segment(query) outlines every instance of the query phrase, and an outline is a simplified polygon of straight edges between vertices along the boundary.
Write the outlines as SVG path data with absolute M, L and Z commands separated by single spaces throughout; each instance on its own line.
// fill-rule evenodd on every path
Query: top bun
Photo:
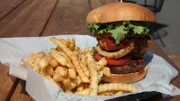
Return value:
M 120 2 L 118 3 L 113 3 L 104 5 L 93 10 L 87 15 L 86 22 L 89 23 L 106 23 L 110 22 L 125 21 L 140 21 L 155 22 L 156 20 L 156 18 L 154 14 L 148 9 L 144 7 L 137 4 L 129 3 Z

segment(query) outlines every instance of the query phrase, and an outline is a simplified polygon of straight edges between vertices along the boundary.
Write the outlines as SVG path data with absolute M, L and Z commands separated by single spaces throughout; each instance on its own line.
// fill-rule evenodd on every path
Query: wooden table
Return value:
M 90 32 L 86 29 L 85 24 L 86 26 L 85 20 L 86 16 L 90 10 L 102 5 L 105 4 L 113 2 L 118 2 L 118 0 L 0 0 L 0 38 L 5 37 L 18 37 L 43 36 L 74 33 L 83 34 L 90 34 Z M 8 100 L 15 101 L 33 101 L 33 100 L 26 92 L 24 86 L 25 88 L 25 82 L 14 77 L 8 75 L 8 70 L 10 69 L 2 64 L 0 64 L 0 101 L 10 101 Z M 164 58 L 177 69 L 177 68 L 174 64 L 160 48 L 157 44 L 153 43 L 155 44 L 151 47 L 150 51 L 163 57 Z M 178 96 L 162 99 L 161 95 L 157 94 L 149 99 L 149 101 L 155 100 L 156 101 L 170 101 L 168 100 L 178 101 L 179 98 L 180 100 L 180 96 Z M 173 82 L 171 83 L 180 88 L 180 74 L 176 79 L 172 81 Z

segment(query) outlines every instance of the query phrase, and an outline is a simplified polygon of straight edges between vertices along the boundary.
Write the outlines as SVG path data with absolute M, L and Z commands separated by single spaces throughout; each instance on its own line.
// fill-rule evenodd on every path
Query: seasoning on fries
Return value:
M 131 84 L 113 83 L 102 82 L 102 78 L 103 76 L 107 76 L 107 77 L 111 75 L 110 69 L 106 66 L 107 62 L 105 58 L 100 59 L 99 61 L 95 60 L 93 56 L 94 50 L 94 48 L 92 47 L 84 49 L 80 49 L 79 47 L 76 47 L 76 43 L 75 39 L 58 39 L 54 37 L 49 39 L 58 46 L 56 47 L 58 48 L 51 48 L 49 53 L 40 52 L 36 54 L 37 53 L 32 53 L 28 56 L 28 60 L 27 62 L 22 59 L 20 64 L 26 64 L 30 66 L 31 68 L 51 81 L 56 83 L 57 85 L 63 89 L 65 93 L 87 95 L 97 95 L 106 96 L 117 95 L 121 94 L 125 92 L 134 92 L 136 91 L 136 87 Z

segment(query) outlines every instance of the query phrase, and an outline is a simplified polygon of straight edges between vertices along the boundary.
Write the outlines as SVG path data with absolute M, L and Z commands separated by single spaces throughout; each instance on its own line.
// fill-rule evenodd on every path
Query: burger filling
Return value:
M 98 44 L 96 48 L 97 52 L 93 53 L 96 60 L 100 60 L 103 57 L 105 57 L 107 61 L 107 65 L 109 66 L 112 73 L 117 74 L 122 74 L 133 73 L 138 71 L 142 71 L 146 64 L 145 63 L 143 57 L 144 53 L 147 51 L 148 47 L 152 45 L 151 39 L 148 34 L 149 33 L 148 24 L 149 23 L 143 22 L 133 22 L 126 21 L 122 22 L 110 23 L 101 24 L 97 24 L 91 23 L 87 25 L 91 32 L 93 32 L 98 41 Z

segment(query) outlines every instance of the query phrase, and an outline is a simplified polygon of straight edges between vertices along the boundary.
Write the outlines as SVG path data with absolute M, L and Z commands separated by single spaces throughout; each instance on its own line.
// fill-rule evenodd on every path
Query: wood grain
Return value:
M 13 92 L 18 82 L 18 79 L 14 77 L 8 75 L 9 68 L 6 66 L 0 63 L 0 78 L 1 76 L 0 83 L 0 101 L 4 101 L 9 99 L 9 95 L 10 97 Z
M 1 0 L 0 3 L 0 20 L 4 18 L 4 17 L 10 13 L 15 9 L 22 3 L 26 0 Z
M 118 0 L 89 0 L 90 4 L 90 9 L 92 10 L 100 6 L 110 3 L 119 2 Z
M 5 18 L 1 20 L 0 25 L 0 37 L 16 37 L 33 36 L 39 36 L 39 35 L 43 29 L 51 14 L 54 8 L 57 1 L 58 0 L 27 0 L 10 14 Z
M 88 0 L 59 0 L 59 1 L 46 27 L 42 34 L 42 36 L 52 35 L 63 34 L 68 34 L 73 33 L 80 34 L 84 34 L 91 33 L 87 30 L 85 20 L 87 15 L 90 10 L 88 4 Z
M 25 81 L 20 80 L 12 96 L 10 100 L 13 101 L 35 101 L 26 93 L 25 88 Z
M 57 0 L 28 0 L 21 5 L 9 15 L 8 16 L 8 17 L 3 19 L 1 23 L 0 21 L 0 28 L 3 28 L 1 29 L 0 30 L 0 37 L 8 37 L 27 36 L 39 36 L 42 31 L 52 12 L 57 2 Z M 26 82 L 21 81 L 19 82 L 18 82 L 17 86 L 14 91 L 14 92 L 8 94 L 12 94 L 12 98 L 10 97 L 11 95 L 8 97 L 8 101 L 9 99 L 12 101 L 33 101 L 33 100 L 25 91 L 25 87 L 24 89 L 25 83 Z M 7 34 L 2 34 L 5 33 Z M 1 99 L 0 101 L 2 101 Z
M 168 53 L 168 56 L 176 65 L 180 70 L 180 53 Z

